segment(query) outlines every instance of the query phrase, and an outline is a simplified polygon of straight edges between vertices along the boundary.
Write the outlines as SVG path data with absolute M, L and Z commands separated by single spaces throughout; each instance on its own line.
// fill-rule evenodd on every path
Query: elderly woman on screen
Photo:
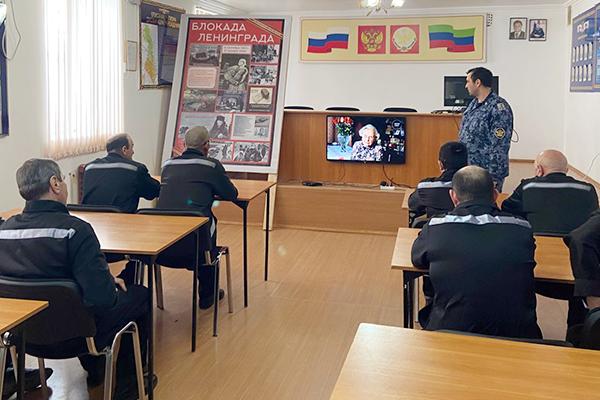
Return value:
M 381 161 L 383 154 L 383 150 L 382 146 L 376 143 L 380 136 L 376 128 L 372 124 L 368 124 L 359 129 L 359 134 L 362 138 L 361 141 L 354 143 L 352 150 L 351 159 L 358 161 Z

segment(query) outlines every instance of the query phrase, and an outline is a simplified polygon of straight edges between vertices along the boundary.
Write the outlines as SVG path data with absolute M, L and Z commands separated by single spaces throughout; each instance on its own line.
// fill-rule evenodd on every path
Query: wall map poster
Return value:
M 174 90 L 172 94 L 163 159 L 181 154 L 185 147 L 184 138 L 186 130 L 195 126 L 204 126 L 209 130 L 210 148 L 208 156 L 220 160 L 228 171 L 238 171 L 276 173 L 279 154 L 279 144 L 283 111 L 283 99 L 289 38 L 289 21 L 285 18 L 259 18 L 207 17 L 185 16 L 182 25 L 184 31 L 179 37 L 185 45 L 178 49 Z
M 140 88 L 154 88 L 172 85 L 176 58 L 177 46 L 181 16 L 185 14 L 185 10 L 147 0 L 142 0 L 139 7 L 140 19 L 139 33 L 140 53 Z
M 600 4 L 599 4 L 574 18 L 572 25 L 572 37 L 570 79 L 570 88 L 571 92 L 589 92 L 600 91 Z
M 485 61 L 485 17 L 481 15 L 466 16 L 378 18 L 361 19 L 357 18 L 335 19 L 301 19 L 301 61 L 326 62 L 337 61 Z

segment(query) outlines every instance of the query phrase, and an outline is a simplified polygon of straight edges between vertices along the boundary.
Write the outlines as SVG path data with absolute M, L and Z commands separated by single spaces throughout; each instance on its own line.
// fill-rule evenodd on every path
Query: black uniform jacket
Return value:
M 542 177 L 536 177 L 522 180 L 511 196 L 502 203 L 502 210 L 527 219 L 536 233 L 546 233 L 560 235 L 566 234 L 581 225 L 589 218 L 590 214 L 598 208 L 598 198 L 595 188 L 588 183 L 577 180 L 563 173 L 552 173 Z
M 160 183 L 150 176 L 145 165 L 125 158 L 119 154 L 113 152 L 86 165 L 84 175 L 82 204 L 109 206 L 113 206 L 131 214 L 137 210 L 140 197 L 151 200 L 159 196 Z
M 464 202 L 446 216 L 433 218 L 424 227 L 415 241 L 412 250 L 412 262 L 418 268 L 429 268 L 429 273 L 435 293 L 430 316 L 426 329 L 431 330 L 449 329 L 496 336 L 530 338 L 541 338 L 541 333 L 537 323 L 533 271 L 536 264 L 534 259 L 535 243 L 532 231 L 528 222 L 500 211 L 494 205 L 484 202 Z
M 113 306 L 117 300 L 117 293 L 114 280 L 110 273 L 98 240 L 91 226 L 86 222 L 69 214 L 67 208 L 61 203 L 48 200 L 27 201 L 23 213 L 12 217 L 0 225 L 0 276 L 24 279 L 65 279 L 74 280 L 80 286 L 85 304 L 99 312 Z
M 416 189 L 410 196 L 408 202 L 409 210 L 416 217 L 426 214 L 430 218 L 435 215 L 446 213 L 454 208 L 448 191 L 452 188 L 452 178 L 457 170 L 446 170 L 438 177 L 424 179 L 418 184 Z
M 194 209 L 204 213 L 204 215 L 214 218 L 211 209 L 215 197 L 229 201 L 237 199 L 238 192 L 226 174 L 223 166 L 218 160 L 206 157 L 199 151 L 192 149 L 188 149 L 180 156 L 166 161 L 163 165 L 161 180 L 161 191 L 158 203 L 158 208 L 173 209 Z

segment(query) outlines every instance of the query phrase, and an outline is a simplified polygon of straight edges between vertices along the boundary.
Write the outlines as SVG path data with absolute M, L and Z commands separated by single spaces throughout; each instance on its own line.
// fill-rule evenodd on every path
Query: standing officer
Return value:
M 509 152 L 513 128 L 513 114 L 510 106 L 507 101 L 492 91 L 493 76 L 491 71 L 481 66 L 468 71 L 465 86 L 470 95 L 475 97 L 463 114 L 459 135 L 459 140 L 467 146 L 469 157 L 469 164 L 476 165 L 488 170 L 492 176 L 497 190 L 501 192 L 504 180 L 509 173 Z

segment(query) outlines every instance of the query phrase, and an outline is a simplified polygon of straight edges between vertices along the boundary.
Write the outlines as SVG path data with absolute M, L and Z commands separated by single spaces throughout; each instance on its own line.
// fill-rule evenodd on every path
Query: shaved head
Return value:
M 466 166 L 456 172 L 452 180 L 452 188 L 451 190 L 459 203 L 476 200 L 488 202 L 493 202 L 495 193 L 494 188 L 494 183 L 492 178 L 488 171 L 478 166 Z
M 535 161 L 535 167 L 537 176 L 544 176 L 549 174 L 558 172 L 567 174 L 568 170 L 568 163 L 567 159 L 564 154 L 559 151 L 555 150 L 545 150 L 538 155 Z
M 203 126 L 196 126 L 191 128 L 186 132 L 185 137 L 185 143 L 187 148 L 203 151 L 203 148 L 209 140 L 209 134 L 207 128 Z

